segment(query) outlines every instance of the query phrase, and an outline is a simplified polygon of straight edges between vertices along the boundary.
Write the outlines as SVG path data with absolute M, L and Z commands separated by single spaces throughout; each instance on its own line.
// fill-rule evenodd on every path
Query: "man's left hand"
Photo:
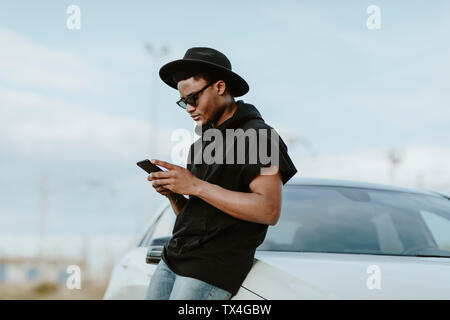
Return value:
M 162 172 L 162 171 L 150 173 L 148 177 L 148 181 L 151 181 L 154 187 L 161 186 L 175 193 L 187 195 L 196 195 L 202 181 L 185 168 L 163 161 L 155 159 L 152 159 L 151 162 L 156 165 L 160 166 L 169 170 Z

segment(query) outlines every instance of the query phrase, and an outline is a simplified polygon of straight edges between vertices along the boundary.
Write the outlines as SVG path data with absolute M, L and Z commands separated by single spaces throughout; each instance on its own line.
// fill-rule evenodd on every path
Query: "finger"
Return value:
M 161 186 L 161 184 L 157 181 L 159 180 L 152 180 L 152 185 L 156 190 L 156 188 Z
M 171 189 L 170 189 L 172 185 L 171 184 L 167 184 L 163 186 L 159 185 L 155 187 L 155 189 L 158 193 L 166 195 L 171 193 L 172 192 Z
M 169 171 L 164 171 L 166 172 L 155 172 L 151 173 L 152 180 L 153 179 L 166 179 L 171 177 L 172 175 L 173 174 Z
M 166 196 L 170 195 L 171 191 L 164 187 L 158 186 L 159 187 L 155 187 L 155 190 L 160 194 Z
M 177 166 L 161 160 L 153 159 L 152 158 L 151 162 L 156 165 L 161 166 L 169 170 L 175 169 Z
M 173 182 L 172 179 L 160 179 L 162 180 L 156 179 L 158 180 L 153 180 L 152 183 L 153 186 L 165 186 L 171 184 Z
M 156 186 L 155 189 L 157 192 L 163 192 L 168 190 L 164 187 L 160 186 Z
M 168 195 L 172 193 L 169 189 L 163 188 L 161 188 L 161 190 L 160 188 L 158 192 L 157 190 L 158 193 L 164 195 Z

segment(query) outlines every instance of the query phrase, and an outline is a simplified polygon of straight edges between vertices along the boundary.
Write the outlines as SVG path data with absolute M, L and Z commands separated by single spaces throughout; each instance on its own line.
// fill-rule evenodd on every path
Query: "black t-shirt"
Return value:
M 189 196 L 188 200 L 176 218 L 171 239 L 163 250 L 162 258 L 172 271 L 179 275 L 198 279 L 228 291 L 235 295 L 253 265 L 255 250 L 263 241 L 266 235 L 268 225 L 238 219 L 214 207 L 196 196 Z M 287 148 L 281 137 L 274 133 L 273 128 L 265 123 L 257 109 L 252 105 L 239 100 L 237 103 L 238 107 L 233 116 L 214 129 L 222 134 L 223 140 L 216 149 L 212 148 L 221 139 L 211 138 L 205 138 L 207 129 L 211 129 L 212 125 L 203 126 L 201 130 L 202 136 L 191 145 L 188 160 L 187 169 L 200 179 L 232 191 L 249 192 L 249 184 L 260 172 L 261 168 L 269 166 L 275 162 L 268 164 L 259 158 L 255 160 L 252 156 L 265 146 L 258 142 L 265 139 L 268 152 L 264 155 L 270 155 L 271 159 L 275 159 L 270 151 L 271 147 L 275 146 L 278 157 L 275 163 L 279 169 L 284 185 L 297 171 L 287 152 Z M 232 147 L 234 154 L 229 147 L 229 143 L 225 143 L 227 129 L 240 129 L 247 133 L 249 128 L 259 133 L 265 133 L 257 136 L 258 144 L 248 138 L 243 140 L 244 144 L 235 143 Z M 198 160 L 207 149 L 215 151 L 207 153 L 223 159 L 222 163 Z M 222 154 L 214 152 L 219 150 L 223 145 Z M 226 160 L 231 151 L 232 157 Z M 239 156 L 243 157 L 238 161 Z

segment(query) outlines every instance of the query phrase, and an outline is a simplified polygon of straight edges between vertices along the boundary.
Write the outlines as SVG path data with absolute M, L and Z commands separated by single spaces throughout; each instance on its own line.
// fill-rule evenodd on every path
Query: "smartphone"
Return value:
M 150 160 L 146 159 L 138 162 L 137 161 L 137 165 L 148 173 L 150 173 L 160 171 L 165 171 L 156 165 L 150 162 Z

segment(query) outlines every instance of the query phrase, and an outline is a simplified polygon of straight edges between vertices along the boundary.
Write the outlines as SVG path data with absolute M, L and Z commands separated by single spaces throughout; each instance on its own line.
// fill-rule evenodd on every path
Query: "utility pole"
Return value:
M 81 258 L 82 266 L 81 265 L 82 270 L 82 274 L 84 274 L 84 279 L 86 279 L 89 283 L 90 281 L 90 272 L 89 267 L 90 269 L 89 256 L 89 236 L 85 233 L 82 238 Z
M 109 212 L 110 208 L 114 206 L 113 200 L 116 198 L 117 194 L 116 188 L 113 182 L 96 178 L 89 178 L 83 182 L 90 188 L 104 188 L 104 190 L 108 192 L 111 197 L 111 200 L 105 201 L 103 204 L 103 209 L 105 212 Z M 83 267 L 84 277 L 86 279 L 89 281 L 93 280 L 96 277 L 92 278 L 92 271 L 91 257 L 89 249 L 92 242 L 88 234 L 85 233 L 82 237 L 81 259 Z
M 389 180 L 391 184 L 394 184 L 395 178 L 395 174 L 399 164 L 401 163 L 402 159 L 401 155 L 400 154 L 397 150 L 393 149 L 392 148 L 389 152 L 388 150 L 388 158 L 390 162 L 391 165 L 390 170 L 390 175 Z
M 150 124 L 150 147 L 149 158 L 157 158 L 158 152 L 158 144 L 159 140 L 158 127 L 158 100 L 159 96 L 158 94 L 159 76 L 157 68 L 159 64 L 159 59 L 164 57 L 169 54 L 169 49 L 167 45 L 164 45 L 158 48 L 148 41 L 145 45 L 145 50 L 149 55 L 151 59 L 151 68 L 150 72 L 151 76 L 151 91 L 149 116 Z M 152 190 L 149 196 L 150 202 L 149 200 L 150 205 L 149 212 L 152 213 L 153 209 L 154 191 Z
M 40 197 L 39 223 L 39 260 L 43 260 L 45 252 L 44 246 L 45 236 L 46 227 L 45 229 L 48 203 L 48 176 L 45 172 L 41 177 L 40 185 L 39 189 Z
M 150 152 L 153 158 L 157 154 L 158 144 L 158 131 L 157 127 L 158 123 L 158 102 L 159 98 L 158 91 L 159 78 L 157 70 L 157 66 L 159 65 L 159 59 L 164 57 L 168 55 L 169 51 L 168 47 L 165 45 L 157 49 L 151 43 L 147 43 L 145 46 L 146 51 L 149 55 L 152 63 L 152 67 L 150 71 L 151 77 L 151 94 L 150 117 L 151 130 L 150 143 Z

